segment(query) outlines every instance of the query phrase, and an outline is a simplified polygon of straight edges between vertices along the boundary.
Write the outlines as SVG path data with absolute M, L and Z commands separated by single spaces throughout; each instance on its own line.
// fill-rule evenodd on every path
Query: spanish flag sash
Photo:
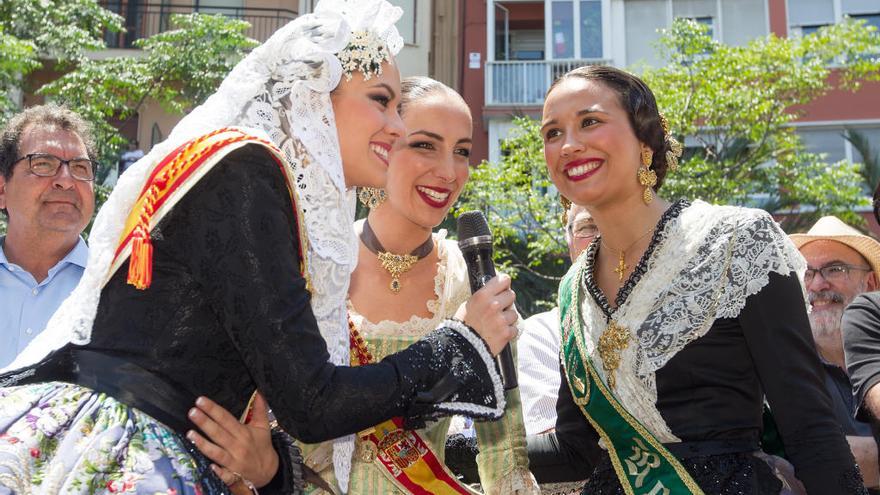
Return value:
M 479 495 L 479 493 L 467 487 L 454 476 L 432 450 L 428 443 L 418 435 L 416 431 L 403 429 L 403 418 L 396 417 L 359 433 L 356 454 L 361 461 L 374 463 L 398 489 L 405 493 L 415 495 Z M 349 319 L 351 358 L 351 366 L 357 366 L 372 363 L 374 359 L 351 319 Z
M 566 377 L 575 403 L 604 442 L 617 477 L 627 495 L 653 495 L 688 494 L 703 495 L 702 491 L 678 460 L 634 417 L 619 403 L 598 374 L 584 343 L 585 330 L 580 311 L 581 303 L 581 294 L 579 281 L 583 279 L 586 263 L 581 262 L 563 278 L 559 291 L 559 302 L 561 323 L 563 331 L 561 357 Z
M 171 210 L 195 184 L 229 153 L 248 144 L 257 144 L 266 148 L 274 159 L 281 171 L 289 190 L 298 230 L 300 271 L 308 281 L 305 258 L 306 252 L 306 238 L 298 203 L 294 179 L 280 149 L 267 140 L 248 134 L 244 130 L 232 127 L 219 129 L 186 142 L 160 160 L 148 177 L 128 217 L 116 249 L 106 281 L 129 259 L 128 283 L 141 290 L 147 289 L 152 283 L 152 246 L 150 232 Z

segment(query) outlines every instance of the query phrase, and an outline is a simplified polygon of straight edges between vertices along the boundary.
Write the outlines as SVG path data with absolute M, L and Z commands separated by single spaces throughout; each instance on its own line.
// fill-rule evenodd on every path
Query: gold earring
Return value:
M 559 198 L 562 209 L 562 213 L 561 217 L 563 225 L 567 225 L 568 221 L 568 212 L 572 204 L 570 200 L 561 194 L 560 193 Z
M 643 166 L 638 169 L 637 175 L 639 184 L 645 187 L 642 198 L 646 205 L 651 203 L 654 198 L 653 186 L 655 186 L 657 182 L 657 176 L 654 170 Z
M 651 203 L 654 198 L 653 187 L 657 182 L 657 176 L 654 170 L 650 168 L 653 158 L 653 151 L 649 148 L 643 148 L 641 152 L 641 165 L 638 169 L 637 173 L 637 177 L 639 184 L 645 187 L 642 198 L 646 205 Z
M 653 157 L 653 151 L 649 148 L 643 148 L 641 152 L 641 164 L 645 167 L 651 168 L 650 167 Z
M 387 195 L 383 188 L 362 187 L 358 194 L 359 201 L 366 207 L 370 209 L 374 209 L 384 202 L 387 197 Z

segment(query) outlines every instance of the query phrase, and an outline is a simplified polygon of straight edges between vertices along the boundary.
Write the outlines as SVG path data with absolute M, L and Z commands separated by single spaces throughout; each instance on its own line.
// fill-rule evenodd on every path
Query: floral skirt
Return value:
M 56 382 L 0 388 L 0 494 L 91 494 L 95 493 L 164 494 L 205 494 L 226 493 L 226 486 L 211 472 L 209 461 L 195 449 L 189 441 L 149 416 L 106 395 L 81 386 Z

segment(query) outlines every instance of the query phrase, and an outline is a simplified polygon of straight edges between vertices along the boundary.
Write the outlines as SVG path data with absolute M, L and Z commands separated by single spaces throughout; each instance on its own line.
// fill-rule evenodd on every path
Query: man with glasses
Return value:
M 78 283 L 87 261 L 87 247 L 80 235 L 88 224 L 94 211 L 95 148 L 90 127 L 84 119 L 68 109 L 54 105 L 45 105 L 30 108 L 14 116 L 3 129 L 0 144 L 0 209 L 7 219 L 7 235 L 0 238 L 0 367 L 10 364 L 14 358 L 45 326 L 52 314 Z
M 831 398 L 837 421 L 843 429 L 861 471 L 866 487 L 876 489 L 878 485 L 878 452 L 877 443 L 871 435 L 870 424 L 855 419 L 856 404 L 853 399 L 852 386 L 844 357 L 844 340 L 841 330 L 841 323 L 845 308 L 860 294 L 878 289 L 877 275 L 880 271 L 880 243 L 832 216 L 822 217 L 806 234 L 794 234 L 790 236 L 805 258 L 808 266 L 804 278 L 810 305 L 812 309 L 809 316 L 815 343 L 825 369 L 825 384 Z

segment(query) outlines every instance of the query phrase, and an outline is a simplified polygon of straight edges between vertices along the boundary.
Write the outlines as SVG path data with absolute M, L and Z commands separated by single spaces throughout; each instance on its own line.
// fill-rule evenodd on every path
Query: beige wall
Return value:
M 433 3 L 433 13 L 431 65 L 430 73 L 432 77 L 460 92 L 461 51 L 462 38 L 460 18 L 461 12 L 459 8 L 460 2 L 456 0 L 439 0 Z
M 139 115 L 137 135 L 139 148 L 148 153 L 151 147 L 151 137 L 154 124 L 158 125 L 160 131 L 163 139 L 167 138 L 170 132 L 177 123 L 182 119 L 182 115 L 173 115 L 166 113 L 158 103 L 154 101 L 147 101 Z
M 248 8 L 260 8 L 283 9 L 290 10 L 295 12 L 299 11 L 299 0 L 243 0 L 244 6 Z
M 416 35 L 415 44 L 406 44 L 397 57 L 402 77 L 419 75 L 426 76 L 430 74 L 430 67 L 432 15 L 431 0 L 415 0 L 416 9 L 414 13 L 406 13 L 405 15 L 415 15 Z M 441 2 L 450 0 L 437 0 Z

